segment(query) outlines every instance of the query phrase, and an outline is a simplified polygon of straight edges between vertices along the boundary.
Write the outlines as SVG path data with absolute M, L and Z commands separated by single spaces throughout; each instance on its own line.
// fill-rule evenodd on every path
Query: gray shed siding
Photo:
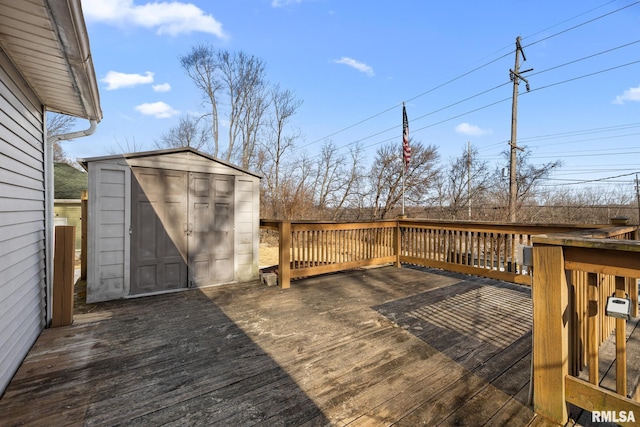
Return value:
M 47 220 L 46 208 L 48 201 L 45 196 L 46 180 L 46 158 L 44 144 L 44 108 L 6 57 L 0 50 L 0 395 L 6 387 L 25 356 L 45 326 L 47 320 L 46 293 L 47 249 L 45 244 Z
M 235 239 L 236 245 L 236 264 L 237 280 L 244 281 L 253 279 L 258 275 L 259 225 L 259 214 L 260 210 L 259 201 L 259 181 L 236 177 L 235 223 L 236 233 Z
M 98 162 L 89 166 L 89 185 L 88 218 L 90 230 L 88 234 L 88 257 L 87 302 L 92 303 L 97 301 L 122 298 L 123 293 L 128 293 L 129 281 L 128 271 L 129 261 L 129 216 L 124 214 L 129 213 L 130 197 L 130 172 L 128 166 L 102 162 Z

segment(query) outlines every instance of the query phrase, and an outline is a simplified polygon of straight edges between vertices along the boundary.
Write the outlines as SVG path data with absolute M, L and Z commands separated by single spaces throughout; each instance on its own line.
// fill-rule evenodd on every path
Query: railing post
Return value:
M 75 226 L 56 226 L 55 231 L 54 264 L 54 274 L 52 302 L 52 318 L 51 327 L 67 326 L 73 324 L 74 286 L 75 237 Z
M 638 278 L 627 278 L 628 286 L 628 291 L 632 304 L 632 310 L 631 314 L 634 318 L 639 316 L 640 312 L 638 306 Z
M 565 400 L 565 378 L 568 374 L 568 350 L 569 292 L 565 273 L 563 248 L 560 246 L 533 245 L 533 284 L 532 289 L 533 311 L 533 381 L 534 391 L 533 398 L 534 410 L 539 414 L 560 424 L 564 424 L 568 416 Z
M 402 244 L 401 232 L 400 219 L 396 219 L 396 227 L 394 237 L 394 244 L 396 260 L 395 263 L 395 267 L 400 268 L 401 268 L 401 242 Z
M 281 289 L 290 289 L 290 269 L 291 227 L 290 221 L 283 220 L 278 224 L 279 238 L 279 259 L 278 278 Z
M 627 362 L 626 339 L 626 319 L 618 318 L 615 319 L 616 337 L 616 392 L 620 395 L 627 397 Z M 626 280 L 624 277 L 616 276 L 615 279 L 616 297 L 625 298 L 626 284 Z
M 599 293 L 598 286 L 599 278 L 596 273 L 588 273 L 587 276 L 587 349 L 587 362 L 589 373 L 589 382 L 595 385 L 599 385 L 599 362 L 598 354 L 600 342 L 600 331 L 598 314 L 599 308 Z

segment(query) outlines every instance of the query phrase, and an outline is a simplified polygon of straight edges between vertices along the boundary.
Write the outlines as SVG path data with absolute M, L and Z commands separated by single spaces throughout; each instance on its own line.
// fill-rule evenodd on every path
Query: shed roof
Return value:
M 54 199 L 80 199 L 81 192 L 88 189 L 88 177 L 87 173 L 68 164 L 64 163 L 54 163 Z
M 0 47 L 7 55 L 48 110 L 87 119 L 100 121 L 102 117 L 97 83 L 89 45 L 89 41 L 81 6 L 81 0 L 0 0 Z
M 127 153 L 115 155 L 78 159 L 78 161 L 86 170 L 88 163 L 98 161 L 105 161 L 121 159 L 132 159 L 146 157 L 150 157 L 174 154 L 179 153 L 191 153 L 209 160 L 258 178 L 262 178 L 262 175 L 250 171 L 195 149 L 190 147 L 182 147 L 178 148 L 174 148 L 157 150 L 141 152 Z

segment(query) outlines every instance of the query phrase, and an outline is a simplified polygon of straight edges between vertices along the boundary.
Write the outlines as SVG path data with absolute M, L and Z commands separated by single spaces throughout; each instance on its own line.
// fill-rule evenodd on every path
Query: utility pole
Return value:
M 467 173 L 468 177 L 467 181 L 468 199 L 468 219 L 471 220 L 472 213 L 471 198 L 471 146 L 470 141 L 468 141 L 467 152 Z
M 517 188 L 516 176 L 517 160 L 517 150 L 523 150 L 517 146 L 517 108 L 519 81 L 523 80 L 526 84 L 527 93 L 530 89 L 529 82 L 520 74 L 528 72 L 533 70 L 533 68 L 524 71 L 520 71 L 520 55 L 522 55 L 523 62 L 527 60 L 521 45 L 521 39 L 519 35 L 516 39 L 515 64 L 513 71 L 510 68 L 510 79 L 513 83 L 512 111 L 510 148 L 510 180 L 509 203 L 509 222 L 516 222 L 516 210 Z

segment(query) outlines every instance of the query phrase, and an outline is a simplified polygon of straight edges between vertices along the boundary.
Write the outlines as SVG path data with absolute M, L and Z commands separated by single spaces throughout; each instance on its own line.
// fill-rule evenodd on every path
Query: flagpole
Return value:
M 404 142 L 405 134 L 405 105 L 404 100 L 402 104 L 403 108 L 403 136 L 402 153 L 401 157 L 402 161 L 402 179 L 401 177 L 402 185 L 402 210 L 401 214 L 404 218 L 405 212 L 405 175 L 406 167 L 405 146 Z
M 406 167 L 403 159 L 402 170 L 402 216 L 406 215 L 405 214 L 405 173 Z

